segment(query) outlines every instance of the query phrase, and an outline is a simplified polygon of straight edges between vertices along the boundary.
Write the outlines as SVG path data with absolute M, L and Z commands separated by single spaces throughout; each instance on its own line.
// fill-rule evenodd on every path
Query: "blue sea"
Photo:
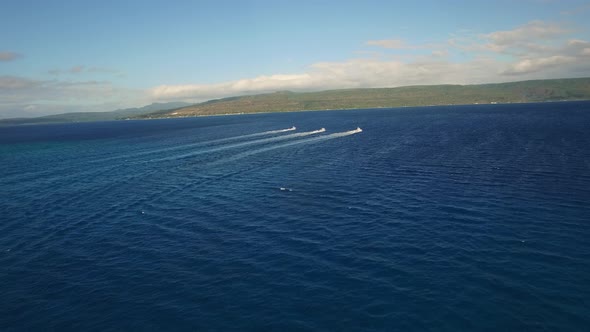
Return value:
M 193 118 L 0 127 L 0 331 L 557 331 L 588 331 L 590 327 L 590 102 L 457 106 L 243 115 Z

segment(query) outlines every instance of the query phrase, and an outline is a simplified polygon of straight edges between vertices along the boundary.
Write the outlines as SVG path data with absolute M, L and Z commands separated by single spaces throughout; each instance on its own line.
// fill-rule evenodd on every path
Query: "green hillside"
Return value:
M 170 111 L 162 111 L 140 116 L 140 118 L 151 118 L 192 116 L 246 113 L 336 109 L 381 108 L 412 106 L 469 104 L 514 103 L 579 100 L 590 100 L 590 78 L 579 78 L 577 79 L 561 79 L 528 81 L 494 84 L 470 85 L 448 85 L 414 86 L 391 88 L 353 89 L 298 93 L 286 91 L 265 94 L 235 97 L 214 100 Z

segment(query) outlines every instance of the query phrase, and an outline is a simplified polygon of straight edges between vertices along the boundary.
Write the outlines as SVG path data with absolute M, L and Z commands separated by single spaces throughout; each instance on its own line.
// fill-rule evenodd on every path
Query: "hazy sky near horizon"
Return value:
M 521 0 L 474 1 L 331 1 L 239 0 L 193 1 L 86 1 L 2 0 L 0 17 L 0 116 L 37 115 L 75 111 L 105 111 L 166 101 L 200 101 L 227 96 L 283 90 L 302 91 L 364 87 L 390 87 L 421 84 L 467 84 L 535 79 L 590 76 L 590 2 L 584 1 Z

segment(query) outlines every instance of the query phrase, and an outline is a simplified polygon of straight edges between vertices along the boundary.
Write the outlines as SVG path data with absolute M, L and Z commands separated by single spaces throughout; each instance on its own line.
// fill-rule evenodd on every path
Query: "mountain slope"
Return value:
M 382 88 L 335 90 L 317 92 L 297 93 L 287 91 L 256 95 L 218 99 L 174 110 L 162 111 L 140 116 L 142 118 L 153 118 L 248 113 L 311 110 L 373 108 L 415 106 L 466 104 L 542 102 L 549 101 L 578 100 L 590 100 L 590 78 L 580 78 L 576 79 L 559 79 L 528 81 L 494 84 L 470 85 L 451 85 L 413 86 L 393 88 Z

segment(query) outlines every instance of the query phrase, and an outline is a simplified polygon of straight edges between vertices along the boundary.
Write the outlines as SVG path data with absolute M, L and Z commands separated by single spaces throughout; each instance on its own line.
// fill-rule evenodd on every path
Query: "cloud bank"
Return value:
M 149 102 L 145 97 L 145 93 L 137 90 L 120 88 L 107 81 L 70 81 L 48 80 L 36 80 L 14 76 L 0 76 L 0 118 L 20 114 L 24 116 L 38 116 L 50 114 L 79 111 L 109 111 L 117 108 L 134 106 L 139 103 L 143 104 Z
M 322 62 L 313 64 L 303 73 L 269 75 L 211 84 L 163 85 L 150 89 L 149 94 L 156 100 L 170 100 L 181 99 L 197 101 L 235 95 L 270 92 L 279 90 L 308 91 L 328 89 L 390 87 L 409 85 L 444 84 L 468 84 L 487 83 L 535 79 L 590 76 L 590 41 L 567 38 L 573 31 L 553 22 L 533 21 L 510 30 L 499 31 L 471 36 L 454 37 L 436 44 L 425 45 L 411 44 L 401 39 L 371 40 L 366 42 L 366 46 L 377 47 L 384 51 L 378 55 L 368 58 L 351 59 L 343 62 Z M 400 55 L 399 50 L 405 51 Z

